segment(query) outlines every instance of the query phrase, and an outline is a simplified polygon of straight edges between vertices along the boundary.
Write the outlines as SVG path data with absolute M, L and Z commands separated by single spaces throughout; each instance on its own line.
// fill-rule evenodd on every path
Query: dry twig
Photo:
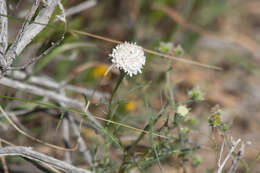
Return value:
M 5 157 L 1 157 L 1 161 L 3 166 L 4 172 L 5 173 L 9 173 L 6 161 Z M 2 142 L 0 139 L 0 148 L 2 148 Z
M 246 141 L 248 142 L 241 141 L 241 139 L 235 140 L 231 137 L 231 147 L 229 149 L 228 153 L 222 163 L 221 164 L 222 156 L 223 154 L 226 141 L 225 137 L 223 140 L 223 142 L 221 148 L 219 157 L 218 162 L 218 168 L 217 173 L 222 173 L 222 171 L 224 167 L 227 163 L 227 162 L 230 158 L 232 159 L 232 163 L 228 171 L 228 173 L 235 173 L 236 170 L 239 162 L 242 158 L 245 151 L 246 144 L 247 145 L 251 143 L 252 142 Z M 238 149 L 239 143 L 241 143 L 239 150 L 236 155 L 234 153 L 237 147 Z
M 20 156 L 36 161 L 43 163 L 45 163 L 54 167 L 67 173 L 91 173 L 90 171 L 79 168 L 77 168 L 65 162 L 61 161 L 49 156 L 43 154 L 35 151 L 28 147 L 16 146 L 14 147 L 5 147 L 0 149 L 0 156 Z
M 83 11 L 96 5 L 97 3 L 97 1 L 95 0 L 90 0 L 88 1 L 84 1 L 81 3 L 68 9 L 67 9 L 65 13 L 66 17 L 79 13 Z
M 7 74 L 9 78 L 13 78 L 17 80 L 26 80 L 26 78 L 28 82 L 35 85 L 47 87 L 52 89 L 59 90 L 62 88 L 68 91 L 71 91 L 76 93 L 83 94 L 89 97 L 93 92 L 93 90 L 92 89 L 88 89 L 81 87 L 80 87 L 73 85 L 66 84 L 59 82 L 57 82 L 53 79 L 49 77 L 33 76 L 27 79 L 27 74 L 21 71 L 13 71 L 8 73 Z M 96 91 L 94 95 L 94 97 L 98 99 L 102 99 L 109 98 L 110 94 L 108 93 Z
M 83 153 L 85 160 L 92 166 L 94 165 L 92 160 L 93 160 L 91 155 L 88 149 L 87 148 L 87 147 L 84 140 L 83 139 L 80 134 L 80 132 L 75 122 L 75 121 L 74 117 L 70 115 L 68 118 L 72 128 L 72 130 L 75 135 L 79 140 L 78 139 L 79 143 L 79 151 Z

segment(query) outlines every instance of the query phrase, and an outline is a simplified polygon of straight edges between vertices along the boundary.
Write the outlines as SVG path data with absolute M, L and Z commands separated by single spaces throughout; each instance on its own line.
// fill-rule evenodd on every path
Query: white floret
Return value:
M 145 63 L 146 58 L 144 54 L 143 48 L 137 45 L 135 44 L 137 43 L 130 43 L 127 42 L 120 44 L 115 47 L 110 55 L 108 56 L 112 58 L 112 62 L 115 66 L 116 67 L 122 70 L 126 73 L 131 77 L 134 75 L 135 75 L 138 73 L 142 73 L 142 71 L 141 71 Z

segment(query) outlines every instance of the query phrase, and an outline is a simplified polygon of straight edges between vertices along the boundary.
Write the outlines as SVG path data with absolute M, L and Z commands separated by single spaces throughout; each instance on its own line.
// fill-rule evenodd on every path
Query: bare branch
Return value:
M 94 124 L 99 128 L 103 128 L 102 126 L 94 117 L 89 111 L 85 111 L 85 105 L 84 103 L 79 101 L 65 96 L 56 92 L 47 90 L 33 85 L 28 84 L 15 80 L 10 79 L 5 77 L 4 77 L 0 79 L 0 84 L 13 88 L 17 89 L 30 93 L 40 96 L 46 97 L 56 101 L 60 103 L 64 103 L 67 105 L 71 105 L 75 107 L 79 107 Z
M 31 21 L 35 15 L 36 11 L 40 4 L 41 0 L 35 0 L 31 10 L 28 14 L 26 19 L 15 40 L 11 46 L 6 50 L 7 46 L 7 18 L 6 5 L 5 0 L 0 0 L 0 11 L 3 16 L 1 16 L 0 21 L 2 24 L 2 31 L 0 35 L 0 42 L 4 45 L 0 50 L 1 55 L 0 56 L 0 79 L 8 70 L 12 69 L 11 66 L 13 62 L 16 58 L 33 39 L 45 28 L 49 21 L 59 1 L 60 0 L 50 0 L 42 1 L 44 4 L 33 22 Z M 48 53 L 56 46 L 60 44 L 64 37 L 64 33 L 61 39 L 56 43 L 49 48 L 41 55 L 37 57 L 32 59 L 27 65 L 27 66 L 35 62 Z
M 55 81 L 51 78 L 48 77 L 32 76 L 27 81 L 33 84 L 39 85 L 58 90 L 62 88 L 66 90 L 71 91 L 89 96 L 93 93 L 93 91 L 92 89 L 88 89 L 72 85 L 64 85 L 63 83 L 59 83 Z M 27 76 L 24 72 L 18 71 L 12 71 L 14 72 L 7 73 L 7 75 L 15 79 L 20 80 L 24 80 L 28 77 Z M 98 99 L 102 99 L 109 98 L 111 94 L 107 93 L 95 91 L 94 97 Z
M 222 143 L 220 152 L 218 162 L 218 167 L 221 167 L 221 162 L 224 149 L 225 143 L 225 138 L 223 138 L 223 142 Z
M 66 148 L 70 148 L 70 140 L 69 125 L 69 121 L 66 115 L 67 114 L 68 114 L 66 111 L 65 116 L 62 121 L 62 132 L 64 141 Z M 68 163 L 72 163 L 71 159 L 71 155 L 69 151 L 65 151 L 65 161 Z
M 70 116 L 68 117 L 71 124 L 72 129 L 74 133 L 78 139 L 79 143 L 79 151 L 83 153 L 84 157 L 92 167 L 93 165 L 92 157 L 83 139 L 80 134 L 80 132 L 76 124 L 75 120 L 73 116 Z
M 61 38 L 55 42 L 52 42 L 50 47 L 48 48 L 42 53 L 40 55 L 30 59 L 27 63 L 19 67 L 8 67 L 8 70 L 23 70 L 27 68 L 29 66 L 37 62 L 41 59 L 48 54 L 64 40 L 65 34 L 67 31 L 67 26 L 65 14 L 65 10 L 60 0 L 56 0 L 58 1 L 58 5 L 62 12 L 62 14 L 60 15 L 56 15 L 57 18 L 63 22 L 64 22 L 64 30 L 62 34 L 61 33 Z M 22 30 L 20 33 L 23 33 L 23 27 Z M 16 43 L 12 45 L 16 46 Z M 25 20 L 28 21 L 30 20 Z M 39 23 L 34 23 L 37 24 Z M 14 52 L 17 54 L 15 51 Z M 45 24 L 44 26 L 46 26 Z
M 0 156 L 21 156 L 26 158 L 44 163 L 46 163 L 58 169 L 66 172 L 67 173 L 91 173 L 90 171 L 79 168 L 77 168 L 67 163 L 54 158 L 41 153 L 35 151 L 28 147 L 17 146 L 15 147 L 5 147 L 0 149 Z
M 82 152 L 83 152 L 84 156 L 88 163 L 92 166 L 93 164 L 91 155 L 86 146 L 83 139 L 82 138 L 80 134 L 80 132 L 77 128 L 74 117 L 70 114 L 68 113 L 66 117 L 65 118 L 63 123 L 67 123 L 70 122 L 74 133 L 78 140 L 79 146 L 79 151 Z M 65 95 L 64 89 L 60 89 L 60 93 L 63 95 Z M 64 103 L 62 102 L 60 103 L 63 107 L 67 107 L 68 106 Z M 95 124 L 99 125 L 99 124 L 97 121 Z M 67 141 L 69 140 L 68 138 Z
M 6 0 L 0 0 L 0 14 L 2 14 L 3 16 L 0 16 L 0 26 L 1 24 L 0 33 L 0 61 L 3 57 L 3 55 L 4 55 L 8 45 L 8 18 L 4 16 L 4 15 L 7 15 L 7 11 Z
M 10 78 L 2 77 L 4 78 L 0 79 L 0 84 L 13 88 L 17 89 L 34 94 L 40 96 L 46 97 L 59 102 L 63 102 L 77 107 L 83 107 L 84 105 L 85 104 L 77 100 L 73 99 L 67 97 L 57 93 L 58 92 L 51 91 L 37 87 L 33 85 L 27 84 L 16 80 L 8 79 Z
M 5 157 L 2 157 L 1 160 L 3 166 L 4 172 L 5 173 L 9 173 L 8 168 L 7 166 Z M 2 148 L 2 142 L 0 139 L 0 148 Z
M 19 33 L 19 40 L 17 43 L 17 45 L 13 44 L 10 49 L 10 51 L 15 51 L 16 55 L 19 55 L 26 46 L 44 29 L 48 23 L 52 15 L 52 14 L 58 3 L 58 1 L 56 0 L 46 0 L 46 2 L 35 19 L 33 23 L 30 24 L 24 28 L 23 32 Z M 40 25 L 36 23 L 41 23 L 46 25 Z M 12 49 L 15 48 L 15 50 Z M 25 22 L 27 22 L 26 20 Z
M 237 141 L 236 141 L 231 138 L 232 146 L 225 158 L 221 165 L 218 165 L 218 168 L 217 173 L 222 173 L 222 170 L 231 156 L 232 154 L 235 150 L 241 141 L 240 137 Z
M 238 152 L 235 156 L 232 157 L 232 164 L 230 168 L 229 169 L 228 173 L 235 173 L 237 169 L 239 161 L 241 160 L 245 152 L 246 145 L 248 145 L 252 143 L 249 141 L 245 142 L 243 141 Z
M 19 31 L 15 41 L 13 43 L 11 47 L 12 50 L 13 48 L 13 51 L 16 47 L 19 41 L 21 40 L 23 33 L 24 32 L 26 27 L 28 27 L 29 24 L 36 12 L 36 11 L 38 8 L 40 4 L 41 0 L 35 0 L 31 9 L 28 13 L 26 18 L 20 30 Z
M 81 13 L 80 12 L 92 7 L 96 5 L 97 3 L 97 1 L 95 0 L 90 0 L 88 1 L 84 1 L 81 3 L 77 5 L 66 10 L 66 13 L 65 13 L 67 17 L 73 15 L 77 13 Z

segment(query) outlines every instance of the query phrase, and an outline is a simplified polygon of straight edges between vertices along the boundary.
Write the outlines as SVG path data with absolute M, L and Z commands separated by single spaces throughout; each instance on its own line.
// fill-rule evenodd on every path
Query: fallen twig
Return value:
M 63 118 L 59 121 L 62 121 L 62 131 L 64 143 L 66 148 L 70 148 L 70 140 L 69 125 L 69 121 L 67 117 L 68 113 L 68 112 L 63 113 L 65 114 Z M 72 163 L 71 157 L 71 153 L 69 151 L 65 151 L 64 158 L 65 156 L 65 161 L 68 163 Z
M 40 96 L 46 97 L 53 100 L 60 102 L 63 102 L 73 106 L 79 107 L 83 107 L 84 105 L 85 104 L 77 100 L 69 98 L 56 92 L 45 89 L 43 89 L 39 87 L 15 80 L 13 80 L 9 78 L 4 77 L 0 79 L 0 84 L 13 88 L 17 89 L 30 93 Z
M 73 116 L 68 116 L 70 124 L 71 124 L 72 130 L 75 135 L 79 140 L 78 139 L 79 145 L 79 151 L 83 153 L 85 159 L 92 167 L 93 165 L 92 157 L 83 139 L 80 134 L 80 132 L 76 124 L 75 120 Z
M 96 5 L 97 3 L 97 1 L 95 0 L 91 0 L 87 1 L 84 1 L 81 3 L 66 10 L 65 15 L 66 13 L 66 17 L 73 15 L 77 13 L 81 13 L 80 12 L 92 7 Z
M 1 157 L 1 161 L 3 166 L 4 172 L 5 173 L 9 173 L 6 161 L 5 157 Z M 2 148 L 2 142 L 0 139 L 0 148 Z
M 0 34 L 0 64 L 4 63 L 3 60 L 4 62 L 4 57 L 3 57 L 8 45 L 8 18 L 3 16 L 0 16 L 0 23 L 1 27 Z M 6 0 L 0 0 L 0 14 L 7 15 L 7 11 Z
M 44 163 L 48 163 L 47 164 L 52 166 L 67 173 L 91 173 L 90 171 L 79 168 L 77 168 L 67 163 L 54 158 L 41 153 L 35 151 L 28 147 L 16 146 L 14 147 L 5 147 L 0 149 L 0 156 L 20 156 L 37 161 Z
M 75 92 L 76 93 L 83 94 L 90 97 L 93 92 L 93 90 L 92 89 L 88 89 L 81 87 L 76 86 L 67 84 L 64 84 L 60 82 L 57 82 L 53 79 L 49 77 L 33 76 L 27 79 L 27 77 L 26 73 L 19 71 L 13 71 L 6 74 L 11 78 L 13 78 L 19 80 L 26 80 L 30 83 L 58 90 L 62 88 L 66 90 Z M 96 91 L 94 95 L 94 97 L 98 99 L 102 99 L 109 98 L 110 94 L 108 93 L 107 93 Z

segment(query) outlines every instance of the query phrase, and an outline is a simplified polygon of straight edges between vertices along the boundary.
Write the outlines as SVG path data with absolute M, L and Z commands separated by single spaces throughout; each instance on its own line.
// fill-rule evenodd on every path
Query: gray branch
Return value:
M 93 93 L 93 90 L 80 87 L 72 85 L 63 85 L 63 83 L 59 83 L 55 81 L 51 78 L 47 77 L 40 77 L 33 76 L 29 78 L 28 81 L 29 82 L 33 84 L 44 86 L 50 88 L 58 90 L 62 88 L 66 90 L 71 91 L 89 96 Z M 24 72 L 18 71 L 15 71 L 7 73 L 7 75 L 15 79 L 20 80 L 24 80 L 28 77 L 27 76 Z M 110 94 L 96 91 L 94 95 L 94 97 L 98 99 L 102 99 L 109 98 L 110 96 Z
M 252 143 L 249 141 L 242 141 L 242 143 L 239 150 L 235 156 L 232 156 L 232 164 L 230 168 L 229 169 L 228 173 L 235 173 L 237 169 L 239 161 L 241 160 L 245 152 L 246 145 L 250 145 Z
M 58 0 L 46 0 L 46 2 L 35 19 L 34 22 L 26 26 L 25 27 L 23 31 L 19 33 L 19 38 L 18 36 L 19 41 L 15 44 L 13 44 L 9 50 L 7 54 L 11 51 L 14 51 L 16 55 L 19 55 L 28 44 L 45 28 L 49 21 L 52 15 L 52 14 L 56 7 L 58 3 Z M 10 52 L 11 55 L 13 52 Z M 37 3 L 33 4 L 36 5 L 36 4 Z M 25 21 L 26 23 L 28 22 L 26 21 Z
M 14 42 L 11 47 L 14 50 L 16 47 L 18 43 L 21 39 L 24 32 L 26 28 L 26 26 L 27 28 L 29 24 L 35 14 L 35 13 L 38 8 L 40 4 L 41 0 L 35 0 L 31 9 L 28 13 L 26 19 L 23 24 L 20 30 L 19 31 L 17 36 Z
M 0 156 L 20 156 L 33 160 L 45 163 L 54 167 L 67 173 L 91 173 L 90 171 L 79 168 L 77 168 L 67 163 L 54 158 L 41 153 L 35 151 L 28 147 L 16 146 L 14 147 L 8 147 L 0 148 Z
M 13 88 L 17 89 L 30 93 L 40 96 L 46 97 L 59 102 L 63 102 L 73 106 L 80 107 L 84 107 L 84 103 L 81 102 L 77 100 L 69 98 L 57 93 L 58 92 L 51 91 L 37 87 L 33 85 L 27 84 L 26 83 L 4 77 L 0 79 L 0 84 Z
M 218 164 L 219 162 L 218 167 L 217 173 L 222 173 L 222 171 L 227 162 L 231 156 L 232 154 L 235 150 L 241 141 L 241 139 L 239 139 L 236 141 L 231 138 L 232 146 L 225 158 L 221 164 L 221 159 L 223 158 L 219 157 L 219 158 Z M 221 149 L 221 152 L 223 152 L 223 149 Z M 222 153 L 220 153 L 220 156 L 222 156 Z M 222 146 L 224 147 L 223 144 Z
M 75 122 L 75 120 L 73 116 L 68 116 L 69 120 L 69 121 L 71 124 L 71 125 L 73 132 L 78 139 L 79 145 L 79 151 L 83 153 L 85 160 L 87 160 L 88 163 L 92 166 L 94 166 L 92 157 L 88 149 L 87 148 L 87 147 L 84 140 L 83 139 L 80 134 L 80 132 Z
M 75 14 L 85 10 L 96 5 L 97 3 L 97 1 L 95 0 L 88 0 L 90 1 L 85 1 L 75 6 L 68 9 L 67 9 L 65 14 L 67 17 Z
M 86 146 L 82 138 L 78 129 L 77 128 L 74 117 L 73 117 L 69 112 L 65 118 L 64 118 L 63 122 L 64 126 L 66 124 L 68 125 L 70 121 L 71 123 L 71 124 L 74 134 L 77 136 L 79 144 L 79 151 L 82 152 L 83 152 L 84 156 L 88 163 L 92 166 L 93 164 L 91 155 Z M 60 89 L 60 93 L 65 96 L 65 93 L 63 89 Z M 64 107 L 67 107 L 66 103 L 61 102 L 60 104 Z M 66 140 L 64 137 L 65 142 L 69 143 L 69 136 Z M 64 128 L 64 132 L 65 132 L 65 130 L 69 131 L 68 130 L 69 126 L 66 127 Z M 68 132 L 66 132 L 67 134 L 68 134 Z M 67 128 L 66 130 L 65 128 L 66 128 Z M 64 133 L 62 133 L 64 134 L 66 134 Z M 65 135 L 67 136 L 69 135 L 67 135 Z
M 62 121 L 62 131 L 64 142 L 66 147 L 69 148 L 70 146 L 69 147 L 70 143 L 70 139 L 69 126 L 69 121 L 67 117 L 66 117 L 62 119 L 63 123 Z M 71 159 L 71 155 L 69 151 L 65 151 L 65 161 L 68 163 L 72 163 Z
M 1 27 L 0 34 L 0 61 L 4 58 L 3 56 L 7 48 L 8 44 L 8 18 L 4 16 L 7 16 L 7 13 L 6 0 L 0 0 L 0 13 L 2 16 L 0 18 L 0 23 Z
M 26 20 L 23 24 L 23 25 L 18 34 L 15 41 L 11 44 L 11 45 L 7 50 L 7 34 L 8 36 L 7 27 L 7 20 L 6 16 L 7 14 L 7 10 L 5 0 L 0 0 L 0 10 L 1 14 L 5 14 L 0 18 L 0 21 L 2 25 L 0 36 L 0 41 L 2 45 L 0 43 L 0 50 L 1 54 L 0 59 L 0 77 L 2 77 L 6 72 L 7 71 L 11 69 L 11 66 L 16 57 L 21 54 L 21 53 L 27 45 L 31 43 L 32 40 L 44 29 L 48 23 L 56 7 L 59 2 L 59 0 L 47 0 L 43 1 L 39 0 L 35 0 L 31 9 L 26 18 Z M 43 7 L 40 9 L 38 14 L 32 22 L 32 20 L 35 15 L 38 8 L 40 4 L 40 2 L 43 2 Z M 46 49 L 48 50 L 44 53 L 48 53 L 51 49 Z M 63 40 L 63 36 L 62 39 L 60 40 Z M 40 58 L 42 57 L 41 55 Z M 30 62 L 29 65 L 31 64 Z
M 90 112 L 85 110 L 85 104 L 75 99 L 69 98 L 59 93 L 45 89 L 32 85 L 5 77 L 2 77 L 0 80 L 0 84 L 13 88 L 21 90 L 25 92 L 31 93 L 35 95 L 42 96 L 56 101 L 60 103 L 65 103 L 66 105 L 70 105 L 74 107 L 79 107 L 86 115 L 91 121 L 95 123 L 95 125 L 99 128 L 103 128 L 102 126 L 94 117 Z

